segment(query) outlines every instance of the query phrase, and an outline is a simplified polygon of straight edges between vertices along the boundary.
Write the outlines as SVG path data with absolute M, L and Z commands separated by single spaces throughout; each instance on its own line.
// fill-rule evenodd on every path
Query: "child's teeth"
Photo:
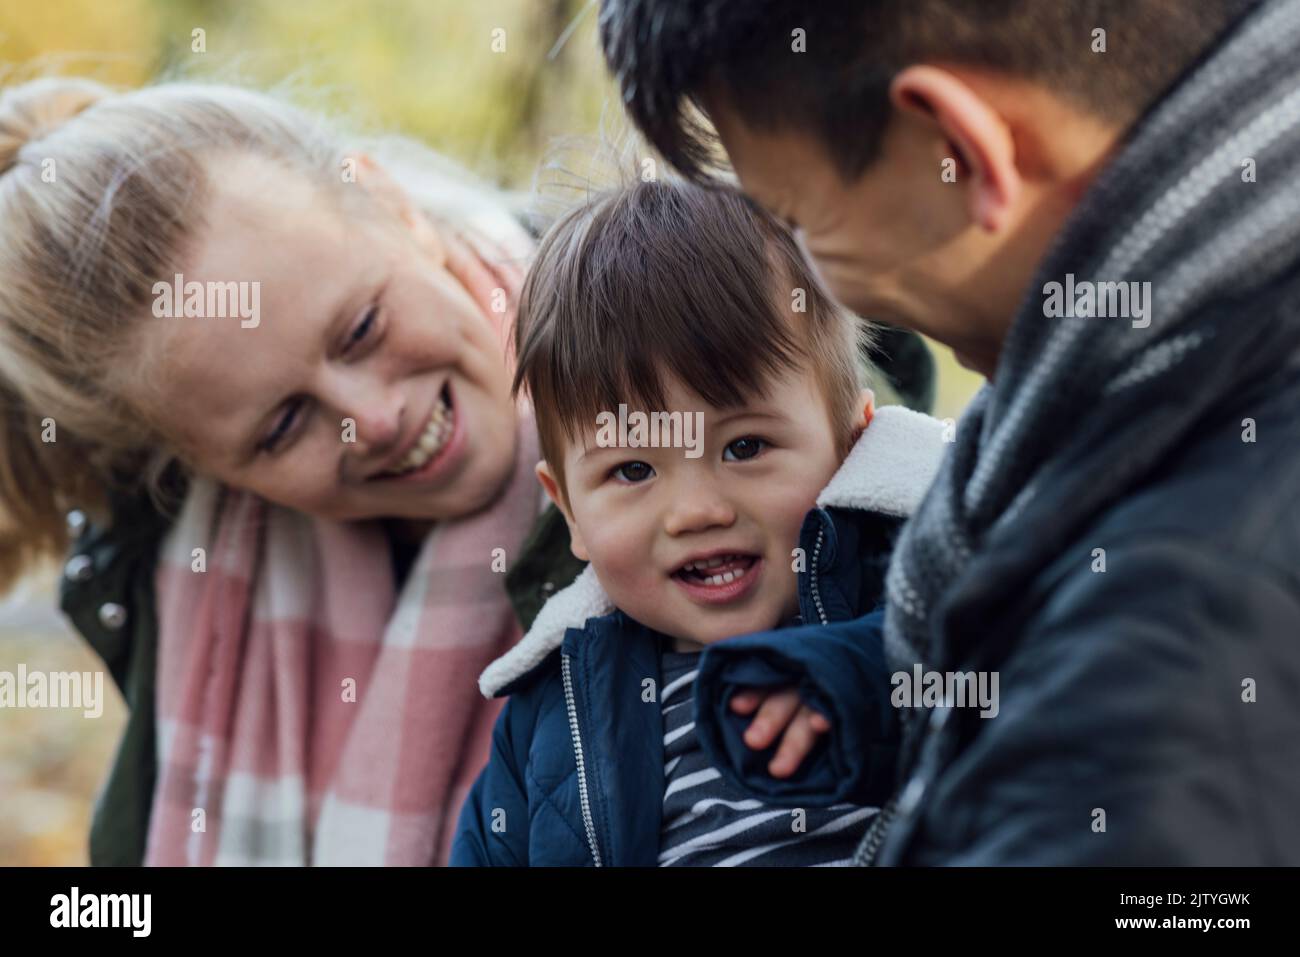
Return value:
M 705 583 L 714 586 L 731 583 L 744 575 L 745 569 L 737 571 L 727 571 L 717 575 L 706 576 L 702 577 Z
M 744 576 L 748 569 L 750 563 L 745 556 L 737 554 L 730 554 L 707 559 L 694 560 L 682 565 L 682 572 L 692 572 L 698 575 L 704 584 L 717 585 L 730 583 Z M 706 574 L 707 570 L 719 568 L 724 565 L 729 565 L 744 561 L 746 566 L 738 569 L 732 569 L 712 575 Z

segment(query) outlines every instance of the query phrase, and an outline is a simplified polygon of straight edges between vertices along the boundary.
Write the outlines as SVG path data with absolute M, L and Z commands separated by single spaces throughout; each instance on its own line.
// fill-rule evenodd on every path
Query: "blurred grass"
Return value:
M 306 105 L 342 115 L 362 132 L 403 132 L 426 141 L 491 181 L 513 188 L 529 188 L 539 162 L 555 138 L 598 134 L 604 119 L 618 123 L 618 100 L 599 55 L 593 10 L 586 10 L 566 44 L 552 57 L 555 42 L 587 5 L 586 0 L 125 0 L 0 0 L 0 83 L 53 71 L 89 75 L 115 85 L 134 86 L 158 76 L 209 78 L 283 88 Z M 0 709 L 0 864 L 77 864 L 86 862 L 86 838 L 93 797 L 107 770 L 126 715 L 115 687 L 105 675 L 105 714 L 93 721 L 74 711 Z M 53 613 L 52 571 L 0 612 L 0 670 L 15 671 L 19 662 L 46 672 L 99 669 L 99 660 Z M 938 417 L 957 416 L 980 381 L 939 348 Z M 492 30 L 505 29 L 505 53 L 492 52 Z M 191 51 L 194 30 L 204 30 L 205 53 Z
M 87 837 L 94 798 L 107 772 L 126 718 L 125 706 L 110 676 L 104 672 L 103 713 L 97 718 L 86 718 L 81 709 L 44 709 L 0 708 L 0 865 L 78 865 L 87 863 Z M 102 661 L 55 613 L 54 569 L 31 578 L 0 606 L 0 671 L 15 673 L 21 662 L 31 672 L 101 671 Z

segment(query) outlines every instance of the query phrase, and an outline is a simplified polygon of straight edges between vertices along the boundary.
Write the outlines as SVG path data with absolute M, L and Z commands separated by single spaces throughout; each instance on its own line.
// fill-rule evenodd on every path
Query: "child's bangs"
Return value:
M 760 294 L 732 303 L 711 292 L 712 310 L 700 309 L 687 290 L 682 302 L 643 302 L 641 307 L 654 314 L 644 320 L 624 314 L 624 322 L 596 322 L 584 342 L 556 343 L 557 367 L 549 403 L 570 439 L 595 423 L 598 413 L 617 410 L 620 404 L 647 412 L 666 411 L 671 384 L 675 382 L 694 393 L 708 406 L 733 409 L 763 396 L 771 382 L 803 361 L 799 344 Z
M 545 454 L 554 467 L 562 437 L 571 441 L 595 427 L 601 413 L 618 411 L 673 412 L 666 406 L 673 384 L 680 384 L 713 409 L 734 409 L 766 396 L 775 381 L 795 370 L 813 369 L 826 392 L 837 424 L 857 391 L 854 323 L 827 299 L 788 233 L 777 222 L 734 190 L 651 180 L 598 196 L 561 219 L 544 238 L 521 295 L 515 390 L 526 385 L 534 407 Z

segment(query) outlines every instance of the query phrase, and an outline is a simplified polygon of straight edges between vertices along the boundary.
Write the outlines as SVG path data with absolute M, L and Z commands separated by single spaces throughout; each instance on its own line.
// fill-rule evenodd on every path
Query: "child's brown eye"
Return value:
M 646 463 L 641 461 L 625 463 L 615 468 L 612 473 L 617 478 L 628 483 L 636 483 L 643 482 L 654 474 L 653 468 Z
M 762 439 L 754 437 L 743 437 L 728 444 L 724 450 L 724 460 L 733 461 L 747 460 L 757 456 L 767 443 Z

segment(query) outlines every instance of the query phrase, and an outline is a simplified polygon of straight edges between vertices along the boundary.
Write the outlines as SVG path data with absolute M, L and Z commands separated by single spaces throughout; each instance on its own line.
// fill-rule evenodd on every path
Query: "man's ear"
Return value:
M 445 262 L 447 255 L 446 249 L 441 237 L 431 221 L 413 202 L 408 192 L 404 189 L 369 155 L 362 153 L 356 157 L 358 170 L 357 183 L 406 227 L 422 250 L 440 265 Z
M 576 558 L 583 561 L 589 561 L 588 554 L 580 532 L 573 518 L 571 511 L 562 494 L 555 477 L 546 461 L 540 461 L 535 468 L 535 473 L 549 498 L 563 514 L 569 529 L 571 551 Z
M 959 164 L 959 182 L 965 179 L 971 219 L 987 232 L 996 232 L 1004 226 L 1018 198 L 1022 185 L 1022 177 L 1017 167 L 1014 138 L 1006 120 L 990 103 L 954 74 L 935 66 L 913 65 L 897 74 L 891 84 L 890 97 L 895 109 L 927 119 L 935 124 L 937 131 L 955 147 Z

